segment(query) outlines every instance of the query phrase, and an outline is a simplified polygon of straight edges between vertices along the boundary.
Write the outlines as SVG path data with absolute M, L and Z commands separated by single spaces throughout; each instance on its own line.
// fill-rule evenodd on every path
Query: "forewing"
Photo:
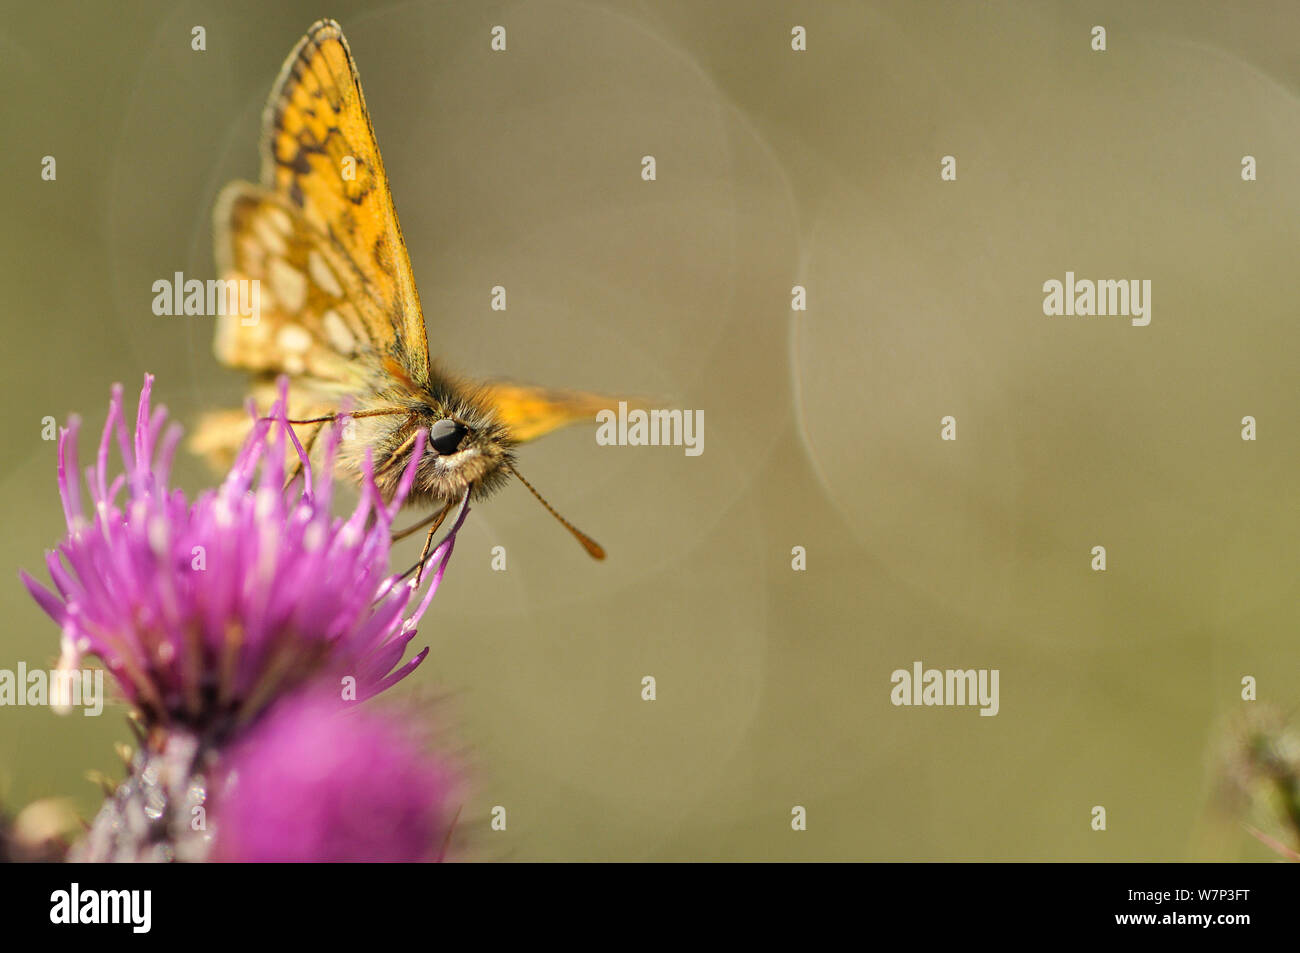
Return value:
M 316 22 L 288 58 L 271 93 L 264 116 L 262 185 L 284 197 L 313 229 L 325 236 L 353 265 L 363 280 L 361 290 L 372 306 L 365 310 L 384 317 L 385 327 L 371 328 L 371 334 L 416 382 L 428 380 L 429 358 L 425 325 L 408 256 L 352 56 L 338 24 L 328 19 Z

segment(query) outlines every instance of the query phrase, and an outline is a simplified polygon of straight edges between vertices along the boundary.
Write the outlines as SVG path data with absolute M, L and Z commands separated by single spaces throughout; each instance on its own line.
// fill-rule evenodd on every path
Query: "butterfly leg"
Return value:
M 395 541 L 411 534 L 425 525 L 431 523 L 422 552 L 420 560 L 401 575 L 402 580 L 409 577 L 412 573 L 416 573 L 416 587 L 420 584 L 425 566 L 432 548 L 435 535 L 454 505 L 449 503 L 442 508 L 424 520 L 391 537 Z
M 416 577 L 416 587 L 418 590 L 435 535 L 453 506 L 449 503 L 442 509 L 437 518 L 430 527 L 422 552 Z
M 435 520 L 441 521 L 445 517 L 446 509 L 440 511 L 436 511 L 411 526 L 399 531 L 393 532 L 390 537 L 390 542 L 396 542 L 409 536 L 428 525 Z

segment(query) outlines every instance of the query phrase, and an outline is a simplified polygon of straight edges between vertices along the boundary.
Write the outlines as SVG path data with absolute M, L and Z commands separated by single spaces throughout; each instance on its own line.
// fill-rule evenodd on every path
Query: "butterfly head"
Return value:
M 464 400 L 453 413 L 433 414 L 420 424 L 428 430 L 427 449 L 419 467 L 415 487 L 448 503 L 463 498 L 468 489 L 470 500 L 477 500 L 493 492 L 513 476 L 570 532 L 594 559 L 605 559 L 605 552 L 601 546 L 559 514 L 517 470 L 512 449 L 515 442 L 509 431 L 488 408 Z
M 460 501 L 468 491 L 471 501 L 478 502 L 493 493 L 508 481 L 513 462 L 512 441 L 507 430 L 487 415 L 470 408 L 459 408 L 452 413 L 424 407 L 411 423 L 427 432 L 426 449 L 420 460 L 413 489 L 413 496 L 444 502 Z
M 468 491 L 470 500 L 477 500 L 493 492 L 513 476 L 570 532 L 593 558 L 604 559 L 606 554 L 601 546 L 559 514 L 517 470 L 511 449 L 514 443 L 507 429 L 487 413 L 465 413 L 439 416 L 429 407 L 429 412 L 419 425 L 427 430 L 426 450 L 419 465 L 412 495 L 420 495 L 447 503 L 463 499 Z

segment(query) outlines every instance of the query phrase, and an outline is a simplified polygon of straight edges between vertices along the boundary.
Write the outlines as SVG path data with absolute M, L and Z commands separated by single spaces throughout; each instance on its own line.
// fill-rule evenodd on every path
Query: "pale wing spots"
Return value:
M 282 234 L 286 236 L 293 234 L 293 223 L 287 212 L 282 209 L 271 206 L 266 209 L 268 217 L 273 225 Z
M 282 256 L 287 253 L 288 247 L 284 234 L 275 228 L 268 217 L 256 216 L 252 220 L 251 227 L 253 232 L 265 248 L 274 254 Z
M 271 358 L 269 327 L 265 322 L 255 326 L 242 326 L 239 315 L 225 315 L 218 318 L 213 352 L 224 363 L 239 364 L 260 368 L 266 366 Z
M 323 314 L 322 323 L 324 331 L 332 347 L 341 354 L 348 356 L 355 354 L 356 350 L 356 340 L 337 311 L 330 309 Z
M 343 290 L 333 272 L 328 266 L 323 257 L 317 250 L 313 249 L 308 254 L 308 273 L 316 285 L 335 298 L 342 298 L 344 294 Z
M 281 258 L 272 257 L 269 264 L 268 273 L 272 291 L 276 299 L 286 312 L 293 313 L 300 311 L 306 300 L 308 278 Z
M 266 255 L 266 247 L 264 243 L 249 235 L 242 235 L 237 238 L 239 260 L 244 263 L 245 268 L 259 270 L 263 267 Z
M 304 328 L 295 324 L 285 324 L 278 331 L 276 341 L 277 346 L 286 353 L 303 354 L 311 348 L 313 343 L 313 338 Z

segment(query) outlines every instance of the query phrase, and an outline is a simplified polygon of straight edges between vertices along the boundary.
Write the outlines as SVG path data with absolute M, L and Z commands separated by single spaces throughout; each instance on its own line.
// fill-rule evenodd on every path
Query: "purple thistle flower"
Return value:
M 423 741 L 408 723 L 374 708 L 354 709 L 327 692 L 305 694 L 279 702 L 224 754 L 224 776 L 214 784 L 210 803 L 216 832 L 212 854 L 213 860 L 245 862 L 416 862 L 442 859 L 454 820 L 455 772 L 428 757 Z
M 383 500 L 366 454 L 360 500 L 347 519 L 330 514 L 333 466 L 342 433 L 341 421 L 325 428 L 323 462 L 316 475 L 287 418 L 287 381 L 269 417 L 258 419 L 223 484 L 190 502 L 167 482 L 180 428 L 164 429 L 166 410 L 150 408 L 152 376 L 146 376 L 132 434 L 122 416 L 122 388 L 115 386 L 95 465 L 85 472 L 90 507 L 84 507 L 78 474 L 76 418 L 60 433 L 57 476 L 69 533 L 46 560 L 55 593 L 21 573 L 24 584 L 62 630 L 61 669 L 76 669 L 85 655 L 99 657 L 148 728 L 128 763 L 128 776 L 109 796 L 84 839 L 68 855 L 75 860 L 208 860 L 215 851 L 232 860 L 439 860 L 451 822 L 455 772 L 428 755 L 402 720 L 370 709 L 343 711 L 410 675 L 429 650 L 402 661 L 443 575 L 468 505 L 430 560 L 435 567 L 426 593 L 388 571 L 391 523 L 411 489 L 428 434 L 418 431 L 411 459 L 391 500 Z M 303 474 L 285 489 L 290 443 Z M 116 442 L 124 471 L 110 476 L 110 450 Z
M 57 595 L 21 574 L 31 594 L 62 629 L 62 668 L 76 668 L 84 655 L 97 655 L 150 726 L 178 723 L 217 736 L 246 722 L 270 701 L 316 675 L 353 676 L 358 701 L 382 691 L 414 671 L 428 650 L 398 665 L 444 573 L 466 506 L 447 540 L 430 557 L 437 569 L 421 601 L 409 612 L 415 587 L 388 573 L 390 526 L 411 486 L 427 438 L 422 430 L 398 491 L 387 505 L 380 497 L 367 458 L 360 502 L 347 520 L 331 517 L 332 466 L 341 436 L 341 424 L 326 428 L 324 463 L 315 476 L 285 416 L 287 383 L 269 418 L 259 419 L 223 484 L 188 503 L 181 491 L 168 488 L 169 467 L 181 433 L 175 424 L 163 433 L 166 410 L 150 408 L 151 376 L 146 376 L 132 436 L 123 419 L 121 386 L 115 386 L 95 466 L 85 473 L 91 507 L 85 511 L 77 475 L 77 418 L 60 432 L 58 478 L 69 534 L 46 561 Z M 287 440 L 291 440 L 305 466 L 294 490 L 284 491 Z M 110 446 L 116 439 L 125 471 L 110 479 Z

